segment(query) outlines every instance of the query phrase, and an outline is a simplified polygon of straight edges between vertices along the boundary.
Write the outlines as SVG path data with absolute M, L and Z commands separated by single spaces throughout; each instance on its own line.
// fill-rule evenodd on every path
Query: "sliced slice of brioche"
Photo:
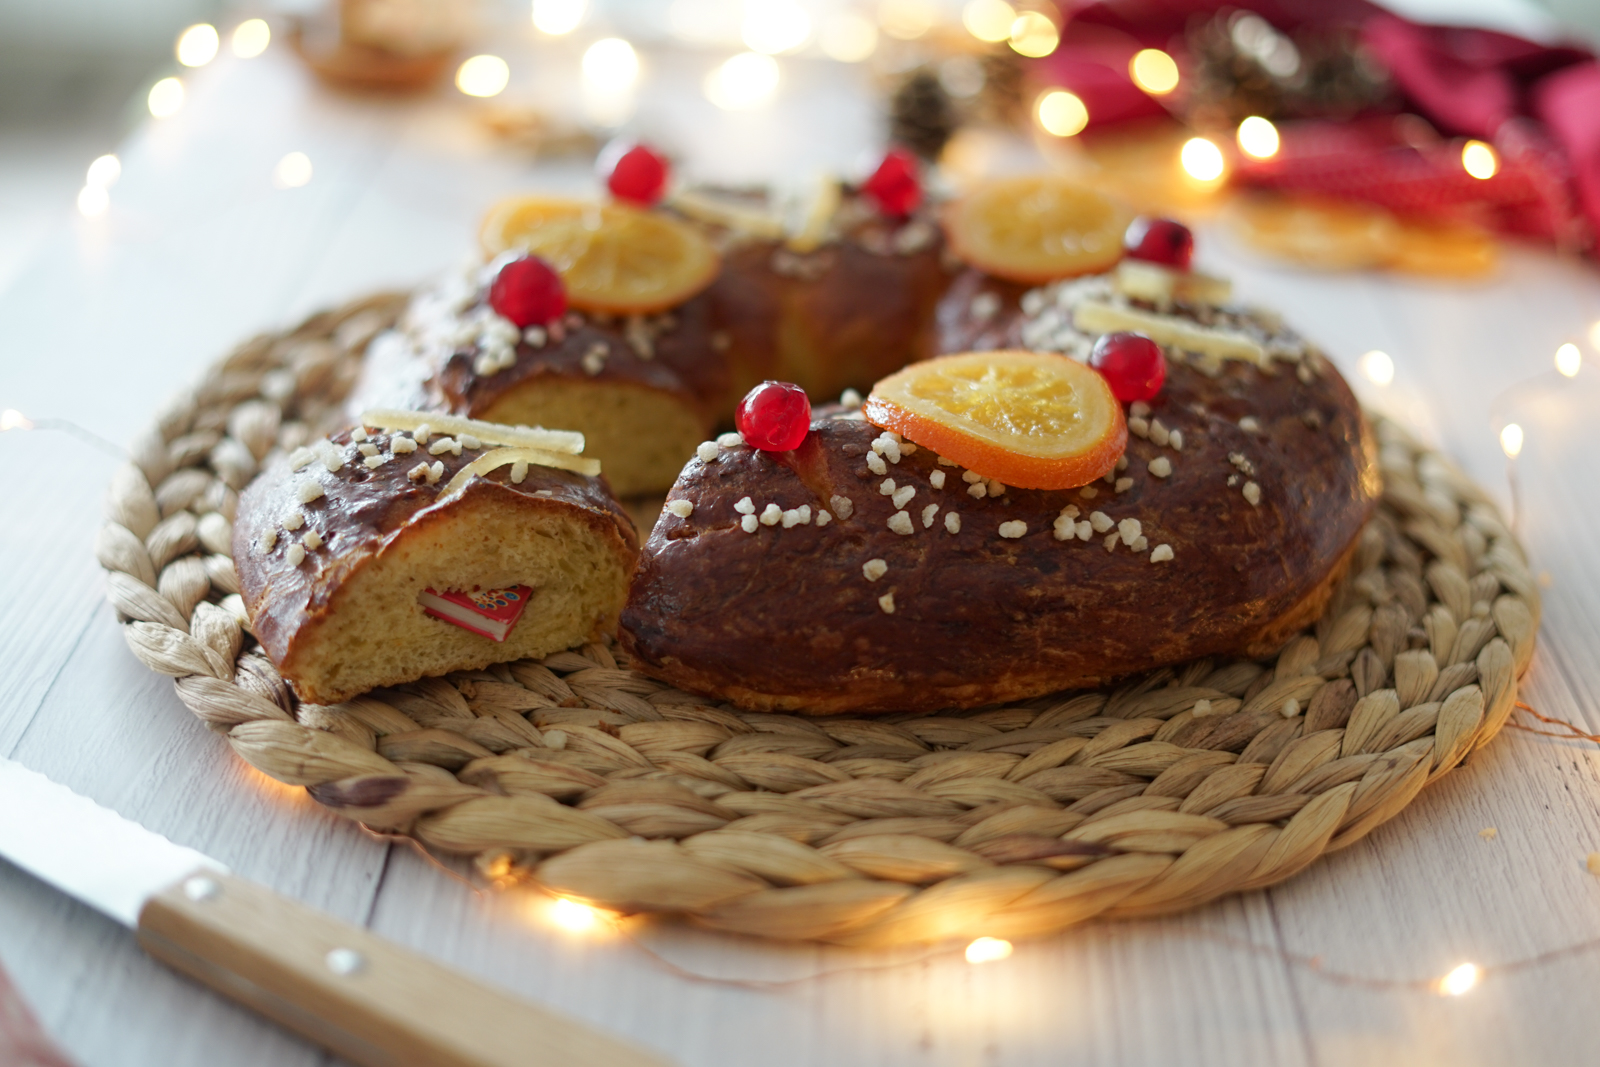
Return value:
M 363 441 L 342 433 L 329 444 L 345 461 L 337 472 L 324 463 L 275 462 L 242 494 L 233 548 L 252 630 L 301 700 L 330 704 L 381 686 L 550 653 L 594 640 L 614 627 L 637 551 L 637 532 L 600 478 L 530 462 L 484 463 L 495 447 L 433 453 L 404 433 L 362 432 Z M 515 586 L 531 588 L 527 607 L 501 643 L 425 613 L 419 597 L 424 591 L 476 593 Z M 373 449 L 382 462 L 369 467 L 362 446 Z

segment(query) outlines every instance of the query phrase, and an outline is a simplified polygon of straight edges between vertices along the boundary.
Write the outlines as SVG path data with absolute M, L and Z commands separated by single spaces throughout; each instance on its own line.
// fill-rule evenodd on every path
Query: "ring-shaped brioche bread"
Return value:
M 1238 350 L 1258 350 L 1258 362 L 1167 348 L 1168 378 L 1158 398 L 1130 408 L 1128 461 L 1104 480 L 1079 489 L 1037 491 L 998 486 L 888 438 L 853 409 L 821 409 L 804 444 L 790 453 L 762 453 L 739 443 L 687 464 L 641 554 L 619 638 L 636 668 L 679 687 L 755 709 L 838 713 L 936 710 L 1029 698 L 1204 656 L 1269 653 L 1320 615 L 1381 492 L 1373 437 L 1355 399 L 1331 362 L 1268 313 L 1182 303 L 1160 308 L 1119 296 L 1107 275 L 1029 290 L 970 271 L 957 279 L 940 307 L 941 347 L 948 351 L 1023 347 L 1086 356 L 1093 335 L 1072 325 L 1088 305 L 1134 317 L 1157 316 L 1186 337 L 1222 336 Z

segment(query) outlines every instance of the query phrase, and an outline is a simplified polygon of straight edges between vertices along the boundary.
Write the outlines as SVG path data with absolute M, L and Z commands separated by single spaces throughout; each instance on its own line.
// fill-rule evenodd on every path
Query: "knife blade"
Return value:
M 149 954 L 363 1067 L 664 1067 L 666 1060 L 565 1017 L 527 1003 L 316 910 L 232 875 L 224 865 L 147 829 L 13 761 L 0 757 L 0 810 L 21 814 L 0 821 L 0 857 L 130 928 Z

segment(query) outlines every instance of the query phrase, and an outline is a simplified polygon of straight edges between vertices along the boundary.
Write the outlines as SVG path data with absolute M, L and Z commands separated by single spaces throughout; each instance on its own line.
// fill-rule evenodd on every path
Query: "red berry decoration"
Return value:
M 1125 233 L 1124 246 L 1129 257 L 1157 263 L 1181 270 L 1189 270 L 1194 248 L 1194 238 L 1189 228 L 1174 220 L 1141 216 L 1132 222 Z
M 809 431 L 811 409 L 807 393 L 797 385 L 769 380 L 757 385 L 745 396 L 736 409 L 735 424 L 747 444 L 762 451 L 787 451 L 798 447 L 805 439 Z
M 559 318 L 566 311 L 567 301 L 564 286 L 559 274 L 547 263 L 538 257 L 524 256 L 507 263 L 500 271 L 489 289 L 489 304 L 495 312 L 522 328 L 532 325 L 545 325 Z
M 599 155 L 597 162 L 610 192 L 616 199 L 644 206 L 650 206 L 660 201 L 666 192 L 671 167 L 665 158 L 645 145 L 626 142 L 615 142 Z
M 922 190 L 916 157 L 902 148 L 890 148 L 875 172 L 862 184 L 862 190 L 885 215 L 897 218 L 908 216 L 922 201 Z
M 1151 400 L 1159 394 L 1166 376 L 1165 358 L 1159 345 L 1143 334 L 1132 332 L 1116 332 L 1103 335 L 1095 342 L 1088 363 L 1105 378 L 1117 399 L 1123 403 Z

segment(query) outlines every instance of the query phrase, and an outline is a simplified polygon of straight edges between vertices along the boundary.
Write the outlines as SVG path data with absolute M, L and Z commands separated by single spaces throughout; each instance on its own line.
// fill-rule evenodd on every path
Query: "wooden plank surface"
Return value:
M 90 549 L 112 457 L 63 434 L 0 436 L 10 487 L 0 526 L 0 749 L 251 878 L 528 997 L 695 1065 L 1307 1064 L 1579 1063 L 1592 1058 L 1590 990 L 1600 986 L 1600 952 L 1488 979 L 1466 998 L 1340 984 L 1280 954 L 1320 956 L 1326 969 L 1387 978 L 1434 978 L 1464 959 L 1491 965 L 1600 935 L 1600 884 L 1582 864 L 1600 845 L 1600 749 L 1510 732 L 1372 836 L 1284 885 L 1166 920 L 1096 926 L 1021 945 L 1009 961 L 973 968 L 957 955 L 776 947 L 669 924 L 640 924 L 621 936 L 579 939 L 550 927 L 529 897 L 480 893 L 408 848 L 379 841 L 243 767 L 122 645 Z M 198 74 L 187 111 L 133 137 L 108 217 L 65 227 L 0 302 L 0 407 L 73 418 L 116 442 L 132 437 L 163 398 L 241 337 L 366 289 L 411 283 L 460 256 L 485 203 L 516 187 L 582 188 L 586 164 L 539 166 L 489 145 L 463 120 L 465 101 L 444 96 L 409 109 L 321 94 L 278 51 L 251 63 L 226 60 Z M 1537 572 L 1548 572 L 1544 631 L 1525 696 L 1543 710 L 1600 728 L 1600 561 L 1591 550 L 1600 497 L 1592 425 L 1600 400 L 1595 367 L 1569 382 L 1550 372 L 1552 351 L 1600 316 L 1600 273 L 1533 251 L 1514 251 L 1494 281 L 1467 285 L 1289 271 L 1251 256 L 1210 224 L 1201 230 L 1202 263 L 1233 276 L 1242 296 L 1280 308 L 1352 373 L 1361 352 L 1382 347 L 1398 365 L 1394 385 L 1362 391 L 1419 424 L 1488 487 L 1509 499 L 1494 418 L 1518 418 L 1529 434 L 1518 468 L 1521 529 Z M 127 933 L 0 863 L 0 959 L 52 1031 L 83 1065 L 315 1064 L 325 1056 L 142 957 Z M 707 57 L 663 55 L 651 71 L 670 90 L 640 98 L 638 124 L 670 142 L 701 175 L 749 178 L 850 163 L 876 136 L 858 85 L 823 64 L 792 63 L 776 117 L 722 116 L 694 94 Z M 303 190 L 273 190 L 271 166 L 294 149 L 312 157 L 315 178 Z M 673 968 L 736 979 L 783 980 L 829 971 L 831 976 L 769 990 L 685 978 Z M 548 91 L 573 84 L 572 71 L 552 61 L 537 74 Z

